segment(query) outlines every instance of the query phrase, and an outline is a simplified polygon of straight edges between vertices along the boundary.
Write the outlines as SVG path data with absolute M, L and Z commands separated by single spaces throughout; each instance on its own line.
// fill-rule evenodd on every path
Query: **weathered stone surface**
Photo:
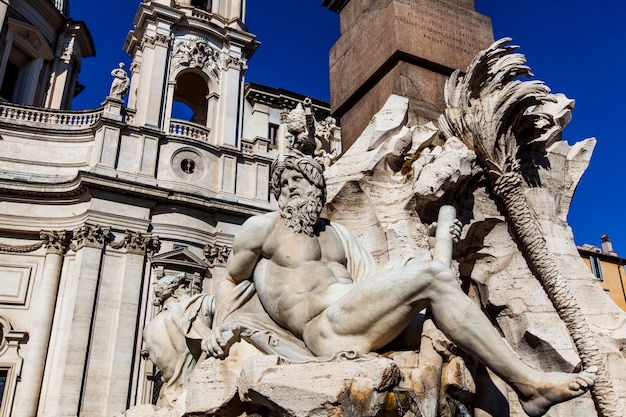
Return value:
M 203 415 L 213 415 L 217 416 L 226 415 L 233 409 L 240 409 L 241 405 L 237 391 L 237 374 L 225 366 L 223 362 L 212 357 L 197 365 L 189 380 L 186 404 L 186 411 L 188 414 L 199 413 Z
M 399 367 L 390 360 L 379 358 L 367 360 L 297 364 L 281 364 L 277 356 L 251 357 L 245 364 L 239 380 L 239 392 L 243 399 L 270 407 L 285 416 L 302 417 L 325 416 L 376 416 L 384 404 L 386 393 L 394 388 L 399 382 L 401 377 Z
M 411 101 L 411 109 L 434 119 L 444 106 L 442 93 L 445 79 L 454 68 L 464 69 L 478 51 L 489 45 L 494 40 L 489 18 L 476 12 L 472 1 L 396 0 L 371 2 L 360 0 L 350 0 L 340 12 L 341 37 L 332 48 L 330 54 L 331 107 L 336 116 L 341 118 L 343 148 L 347 149 L 359 135 L 369 120 L 382 106 L 391 93 L 409 97 Z
M 405 158 L 411 158 L 413 169 L 402 176 L 392 172 L 387 162 L 390 155 L 398 156 L 385 147 L 403 142 L 405 129 L 395 128 L 386 142 L 378 140 L 368 128 L 344 155 L 346 163 L 341 159 L 328 172 L 330 217 L 359 230 L 359 237 L 367 248 L 387 247 L 389 254 L 396 245 L 406 251 L 412 245 L 405 242 L 425 235 L 414 232 L 424 229 L 423 223 L 434 220 L 431 207 L 454 201 L 464 225 L 462 239 L 455 252 L 461 278 L 473 280 L 476 290 L 476 299 L 495 321 L 514 350 L 533 367 L 547 371 L 572 371 L 580 361 L 567 329 L 555 311 L 543 288 L 529 267 L 528 261 L 521 252 L 500 205 L 481 181 L 472 154 L 452 138 L 449 146 L 455 150 L 444 155 L 446 145 L 433 141 L 418 152 L 407 152 Z M 570 146 L 565 141 L 557 141 L 549 147 L 544 163 L 536 165 L 528 177 L 536 186 L 523 188 L 530 208 L 549 247 L 593 329 L 599 333 L 602 355 L 609 359 L 611 376 L 617 393 L 624 393 L 624 380 L 619 372 L 623 360 L 625 317 L 606 297 L 594 281 L 578 255 L 566 217 L 574 190 L 589 161 L 594 141 L 588 140 Z M 594 415 L 594 404 L 588 395 L 551 408 L 550 415 Z M 359 229 L 351 220 L 359 212 L 367 218 L 368 230 Z M 517 402 L 511 401 L 511 415 L 524 415 Z M 398 228 L 405 241 L 398 243 Z M 412 190 L 406 190 L 402 184 L 411 184 Z M 371 143 L 380 143 L 380 147 L 372 149 Z M 341 210 L 347 210 L 348 215 L 341 215 Z M 428 187 L 436 181 L 440 186 Z M 387 259 L 381 254 L 379 263 Z M 408 122 L 409 129 L 416 128 Z M 459 173 L 458 182 L 453 179 Z M 396 116 L 399 120 L 404 112 Z
M 464 179 L 468 178 L 472 174 L 472 170 L 476 156 L 473 151 L 469 150 L 461 141 L 454 139 L 446 141 L 442 148 L 437 148 L 430 154 L 432 159 L 426 164 L 419 160 L 415 162 L 421 170 L 414 168 L 414 176 L 413 189 L 421 204 L 439 199 Z

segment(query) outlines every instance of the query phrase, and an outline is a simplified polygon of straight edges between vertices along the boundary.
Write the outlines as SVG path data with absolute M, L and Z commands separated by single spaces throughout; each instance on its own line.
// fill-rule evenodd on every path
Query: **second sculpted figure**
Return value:
M 215 321 L 210 337 L 203 341 L 203 349 L 210 355 L 220 358 L 226 356 L 231 345 L 247 330 L 229 316 L 240 307 L 231 294 L 243 282 L 254 288 L 264 310 L 274 322 L 300 339 L 313 356 L 328 357 L 342 351 L 352 351 L 364 356 L 383 347 L 399 335 L 422 309 L 430 308 L 436 324 L 445 335 L 460 347 L 474 355 L 512 387 L 518 395 L 526 412 L 532 416 L 542 415 L 553 405 L 585 393 L 595 382 L 596 376 L 593 369 L 574 374 L 537 371 L 520 360 L 475 303 L 463 292 L 449 266 L 437 260 L 421 260 L 409 259 L 380 268 L 372 267 L 372 263 L 358 241 L 341 226 L 319 217 L 325 202 L 325 182 L 321 166 L 311 156 L 287 155 L 272 165 L 271 189 L 278 201 L 279 211 L 252 217 L 244 223 L 234 242 L 233 249 L 227 264 L 227 276 L 216 292 L 216 314 L 222 317 Z M 457 240 L 461 229 L 456 225 L 450 228 L 451 236 Z

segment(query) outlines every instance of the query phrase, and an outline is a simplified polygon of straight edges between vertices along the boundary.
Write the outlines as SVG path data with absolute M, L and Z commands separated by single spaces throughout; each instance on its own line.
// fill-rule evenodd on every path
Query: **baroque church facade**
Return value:
M 271 161 L 286 149 L 285 114 L 306 98 L 293 92 L 243 82 L 248 63 L 259 43 L 244 25 L 245 0 L 146 0 L 140 5 L 124 48 L 133 61 L 128 71 L 121 65 L 113 73 L 111 92 L 99 109 L 71 111 L 72 98 L 84 88 L 76 81 L 82 59 L 95 55 L 94 43 L 84 23 L 70 19 L 68 0 L 5 0 L 0 3 L 1 34 L 0 61 L 0 268 L 2 283 L 0 287 L 0 417 L 65 416 L 111 416 L 137 404 L 154 402 L 158 394 L 158 371 L 142 352 L 141 330 L 159 309 L 152 304 L 154 283 L 166 275 L 185 273 L 189 287 L 211 293 L 227 258 L 235 232 L 248 217 L 275 208 L 268 189 Z M 186 104 L 194 113 L 189 121 L 171 117 L 176 102 Z M 318 121 L 329 115 L 328 104 L 312 99 L 312 112 Z M 338 154 L 341 149 L 338 129 L 324 146 Z

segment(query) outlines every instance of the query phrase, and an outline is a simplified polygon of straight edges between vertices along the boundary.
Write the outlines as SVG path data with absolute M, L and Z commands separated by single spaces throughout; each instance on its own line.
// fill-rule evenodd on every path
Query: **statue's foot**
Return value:
M 521 392 L 529 392 L 529 395 L 520 395 L 520 402 L 525 412 L 532 417 L 544 415 L 552 406 L 558 403 L 563 402 L 581 395 L 588 391 L 595 384 L 597 377 L 597 367 L 591 367 L 586 370 L 578 373 L 571 373 L 551 372 L 543 373 L 538 384 L 532 387 L 525 387 Z

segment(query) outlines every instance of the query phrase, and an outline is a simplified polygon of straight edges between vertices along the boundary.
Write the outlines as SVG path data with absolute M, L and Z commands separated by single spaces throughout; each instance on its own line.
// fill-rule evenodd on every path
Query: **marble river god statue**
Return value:
M 349 151 L 336 161 L 321 151 L 321 136 L 310 111 L 299 106 L 286 119 L 292 148 L 273 162 L 269 187 L 279 206 L 277 211 L 248 218 L 236 234 L 223 276 L 216 277 L 215 295 L 192 296 L 180 290 L 177 279 L 168 284 L 173 296 L 163 298 L 164 311 L 144 331 L 146 351 L 165 376 L 167 390 L 161 392 L 160 410 L 149 410 L 136 415 L 181 416 L 257 416 L 440 417 L 447 416 L 504 417 L 510 414 L 505 382 L 520 400 L 513 414 L 537 416 L 547 413 L 552 406 L 593 391 L 596 411 L 603 417 L 620 415 L 608 390 L 603 388 L 603 370 L 595 366 L 599 361 L 581 354 L 582 366 L 554 366 L 549 373 L 527 365 L 507 342 L 481 307 L 461 286 L 458 278 L 472 261 L 480 274 L 483 241 L 497 232 L 508 237 L 508 227 L 482 189 L 472 191 L 476 202 L 473 213 L 464 201 L 458 204 L 464 228 L 463 252 L 452 252 L 461 235 L 461 225 L 451 204 L 465 191 L 450 186 L 458 172 L 483 187 L 485 177 L 492 181 L 491 190 L 503 200 L 507 217 L 530 254 L 543 244 L 520 237 L 529 234 L 515 229 L 533 222 L 517 220 L 510 205 L 525 207 L 509 193 L 519 190 L 520 155 L 525 151 L 538 156 L 540 146 L 549 147 L 557 142 L 572 105 L 563 95 L 553 95 L 536 83 L 510 82 L 524 70 L 523 61 L 503 39 L 478 55 L 464 78 L 455 72 L 446 88 L 446 111 L 437 124 L 407 126 L 408 100 L 393 95 Z M 376 254 L 372 236 L 365 236 L 372 254 L 341 222 L 352 228 L 366 222 L 372 210 L 379 210 L 376 227 L 384 228 L 386 248 Z M 369 188 L 374 208 L 367 210 L 353 202 L 357 187 Z M 471 223 L 493 227 L 475 246 L 466 226 Z M 508 254 L 495 259 L 488 276 L 497 275 L 514 257 Z M 558 313 L 577 304 L 565 297 L 564 307 L 554 303 Z M 535 265 L 536 275 L 552 274 L 552 269 Z M 394 193 L 395 206 L 383 206 L 389 191 Z M 550 263 L 550 253 L 538 252 L 540 261 Z M 357 207 L 342 217 L 336 208 L 350 209 L 351 204 Z M 528 137 L 530 152 L 516 135 Z M 504 248 L 519 251 L 515 241 Z M 428 215 L 434 205 L 440 217 Z M 441 409 L 447 400 L 455 410 Z M 576 344 L 582 339 L 569 330 Z M 421 195 L 431 199 L 425 202 L 416 201 Z M 454 398 L 444 398 L 445 393 L 454 391 Z M 357 170 L 369 178 L 354 177 Z M 522 271 L 515 263 L 509 271 Z M 385 219 L 400 213 L 394 222 Z M 565 285 L 559 276 L 558 291 Z M 562 318 L 565 323 L 582 320 Z M 551 372 L 566 369 L 575 372 Z
M 263 308 L 274 322 L 304 342 L 304 346 L 316 357 L 332 357 L 341 352 L 353 352 L 364 357 L 381 348 L 397 337 L 421 310 L 429 308 L 437 325 L 447 337 L 464 350 L 474 355 L 516 391 L 526 412 L 532 416 L 542 415 L 554 404 L 583 394 L 596 381 L 593 369 L 573 374 L 540 372 L 524 364 L 504 341 L 479 308 L 462 291 L 450 267 L 439 260 L 425 260 L 406 259 L 377 270 L 354 237 L 341 226 L 319 217 L 325 201 L 325 184 L 321 166 L 310 156 L 288 155 L 273 163 L 271 188 L 278 201 L 279 211 L 253 217 L 246 221 L 234 241 L 233 250 L 227 264 L 227 279 L 223 281 L 216 295 L 216 315 L 224 308 L 234 312 L 231 295 L 242 282 L 250 282 L 254 287 Z M 246 329 L 237 319 L 225 321 L 214 327 L 209 338 L 203 341 L 203 349 L 216 358 L 226 356 L 230 347 Z M 458 238 L 458 226 L 454 222 L 448 233 Z

